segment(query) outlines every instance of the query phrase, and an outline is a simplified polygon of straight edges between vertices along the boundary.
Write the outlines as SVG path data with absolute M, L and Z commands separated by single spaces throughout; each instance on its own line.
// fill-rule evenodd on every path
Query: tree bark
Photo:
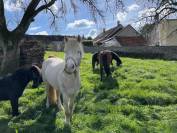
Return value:
M 19 52 L 19 50 L 18 41 L 16 41 L 8 39 L 7 40 L 1 36 L 0 37 L 0 46 L 1 50 L 0 61 L 0 76 L 6 75 L 6 74 L 14 72 L 18 67 L 19 65 L 19 60 L 18 60 L 20 55 Z
M 19 51 L 19 43 L 20 41 L 23 37 L 25 33 L 28 29 L 32 21 L 34 21 L 34 17 L 42 11 L 46 9 L 46 10 L 54 4 L 56 0 L 52 0 L 45 4 L 38 7 L 38 6 L 41 1 L 42 0 L 32 0 L 25 11 L 20 23 L 13 31 L 9 31 L 7 28 L 6 20 L 4 12 L 4 1 L 2 0 L 0 0 L 0 76 L 1 76 L 10 72 L 13 72 L 15 68 L 16 69 L 18 68 L 19 56 L 20 52 Z M 9 70 L 8 72 L 6 69 L 6 68 Z

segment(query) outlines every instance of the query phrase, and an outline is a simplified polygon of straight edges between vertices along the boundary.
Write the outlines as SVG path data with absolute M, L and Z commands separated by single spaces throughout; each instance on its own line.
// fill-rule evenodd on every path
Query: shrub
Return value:
M 86 40 L 82 42 L 84 46 L 89 46 L 89 47 L 93 46 L 93 41 L 91 40 Z

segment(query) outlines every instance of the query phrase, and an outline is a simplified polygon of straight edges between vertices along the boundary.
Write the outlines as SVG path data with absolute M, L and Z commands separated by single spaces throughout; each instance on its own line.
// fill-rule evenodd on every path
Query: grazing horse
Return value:
M 33 66 L 29 68 L 23 68 L 18 70 L 14 73 L 11 75 L 5 76 L 4 78 L 0 79 L 0 100 L 10 100 L 11 105 L 12 109 L 12 115 L 15 116 L 19 115 L 18 108 L 18 101 L 19 97 L 21 97 L 25 88 L 30 81 L 33 81 L 33 83 L 32 87 L 35 88 L 39 86 L 42 81 L 41 73 L 40 69 L 36 66 Z
M 97 52 L 93 54 L 92 59 L 92 67 L 94 71 L 95 67 L 95 63 L 97 63 L 97 65 L 100 64 L 100 68 L 101 82 L 103 78 L 103 68 L 106 73 L 107 75 L 107 78 L 111 73 L 110 68 L 110 64 L 114 65 L 113 64 L 112 61 L 113 59 L 116 60 L 116 63 L 118 67 L 121 63 L 122 65 L 122 62 L 119 57 L 115 52 L 108 50 L 102 50 L 104 51 Z
M 65 54 L 65 58 L 63 61 L 63 59 L 51 57 L 44 61 L 42 65 L 42 73 L 43 81 L 46 82 L 47 96 L 46 106 L 47 108 L 52 104 L 57 104 L 59 110 L 64 110 L 65 112 L 65 123 L 69 125 L 72 117 L 73 111 L 74 102 L 75 98 L 77 95 L 81 86 L 80 79 L 80 74 L 79 69 L 80 63 L 84 53 L 83 50 L 80 37 L 76 38 L 65 38 L 65 46 L 64 50 Z M 63 99 L 63 104 L 62 106 L 60 95 L 62 95 Z

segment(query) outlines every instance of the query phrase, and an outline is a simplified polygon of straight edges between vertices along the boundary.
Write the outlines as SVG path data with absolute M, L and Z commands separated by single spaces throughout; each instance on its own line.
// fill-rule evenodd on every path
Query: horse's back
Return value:
M 103 64 L 110 65 L 112 62 L 112 54 L 110 50 L 103 50 L 105 51 L 101 51 L 99 55 L 99 59 L 101 64 Z
M 56 82 L 58 74 L 61 73 L 61 72 L 64 68 L 64 60 L 59 58 L 49 58 L 43 62 L 42 67 L 42 77 L 44 82 L 47 82 L 51 85 L 55 87 L 56 85 L 57 87 L 57 83 Z

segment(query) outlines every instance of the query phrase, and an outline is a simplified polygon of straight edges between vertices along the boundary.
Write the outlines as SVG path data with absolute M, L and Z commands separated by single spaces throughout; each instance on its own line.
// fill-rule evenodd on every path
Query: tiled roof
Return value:
M 120 23 L 119 25 L 104 32 L 103 32 L 97 36 L 94 40 L 94 42 L 100 42 L 104 40 L 108 40 L 107 39 L 112 37 L 124 28 L 123 27 Z

